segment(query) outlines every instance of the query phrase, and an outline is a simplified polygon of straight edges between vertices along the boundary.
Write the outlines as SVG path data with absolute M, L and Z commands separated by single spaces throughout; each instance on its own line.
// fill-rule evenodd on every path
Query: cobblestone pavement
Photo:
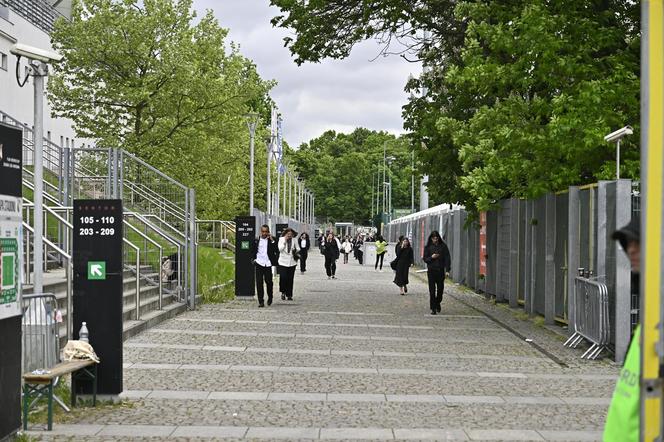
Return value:
M 497 306 L 455 284 L 447 284 L 442 315 L 429 315 L 427 287 L 421 277 L 412 273 L 408 296 L 400 296 L 388 268 L 382 273 L 355 263 L 338 265 L 338 280 L 327 280 L 320 256 L 310 257 L 307 274 L 296 273 L 294 302 L 282 301 L 276 296 L 274 305 L 259 310 L 254 301 L 236 301 L 221 305 L 206 305 L 168 321 L 124 343 L 124 405 L 77 409 L 50 434 L 33 430 L 30 435 L 41 440 L 267 440 L 600 440 L 604 419 L 619 367 L 607 361 L 589 362 L 580 360 L 581 351 L 563 348 L 561 334 L 521 319 L 506 307 Z M 518 336 L 534 341 L 547 352 L 542 352 Z

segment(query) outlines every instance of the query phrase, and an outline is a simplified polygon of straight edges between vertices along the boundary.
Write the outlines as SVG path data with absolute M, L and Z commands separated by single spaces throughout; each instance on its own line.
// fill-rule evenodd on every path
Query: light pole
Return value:
M 247 124 L 250 134 L 250 161 L 249 198 L 249 216 L 253 216 L 254 212 L 254 147 L 255 131 L 258 120 L 258 113 L 250 113 L 246 115 L 247 120 Z
M 33 293 L 38 294 L 43 293 L 43 275 L 44 267 L 43 236 L 44 232 L 43 203 L 43 115 L 44 79 L 48 74 L 48 63 L 59 62 L 63 57 L 59 54 L 21 44 L 14 44 L 10 50 L 11 53 L 17 56 L 16 77 L 19 86 L 23 87 L 27 82 L 29 76 L 33 76 L 34 96 L 34 124 L 33 135 L 34 157 L 34 188 L 33 192 L 34 202 L 34 210 L 33 219 L 34 223 L 33 248 L 34 257 L 33 270 Z M 21 57 L 25 57 L 30 61 L 27 73 L 22 82 L 18 76 Z
M 266 210 L 268 217 L 272 214 L 272 206 L 271 183 L 271 166 L 272 144 L 272 139 L 273 138 L 269 137 L 266 143 L 267 157 L 267 180 L 266 203 Z
M 414 167 L 414 150 L 412 150 L 411 153 L 411 214 L 416 212 L 415 211 L 415 200 L 414 181 L 415 170 Z
M 608 142 L 616 142 L 616 180 L 620 180 L 620 169 L 619 171 L 620 163 L 620 143 L 622 138 L 629 135 L 633 135 L 633 128 L 630 126 L 626 126 L 605 136 L 604 140 Z

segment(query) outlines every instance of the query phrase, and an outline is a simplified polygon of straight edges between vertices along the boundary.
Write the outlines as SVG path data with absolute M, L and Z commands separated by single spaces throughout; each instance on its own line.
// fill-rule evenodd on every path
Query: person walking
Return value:
M 344 255 L 344 264 L 348 264 L 348 258 L 349 254 L 353 251 L 353 245 L 349 236 L 346 236 L 343 243 L 342 242 L 342 247 L 341 251 Z
M 398 253 L 396 259 L 396 272 L 394 282 L 400 289 L 400 294 L 404 295 L 408 292 L 407 287 L 409 283 L 409 268 L 414 265 L 414 254 L 408 238 L 404 238 L 401 243 L 401 247 L 398 249 Z
M 308 257 L 308 253 L 311 244 L 309 236 L 305 231 L 300 236 L 299 240 L 300 252 L 300 269 L 303 275 L 306 271 L 306 262 Z
M 256 289 L 259 309 L 264 307 L 264 283 L 267 293 L 267 305 L 270 306 L 273 301 L 273 282 L 272 267 L 278 265 L 279 253 L 277 241 L 270 233 L 268 225 L 262 225 L 260 231 L 260 237 L 254 240 L 252 247 L 252 257 L 251 261 L 255 266 Z
M 399 255 L 399 251 L 401 247 L 402 242 L 404 239 L 405 238 L 404 235 L 400 235 L 398 239 L 397 243 L 395 246 L 395 257 Z
M 448 248 L 437 231 L 433 231 L 429 236 L 428 240 L 423 252 L 423 259 L 427 266 L 427 274 L 429 289 L 431 314 L 434 315 L 441 312 L 444 287 L 444 280 L 451 267 L 451 258 Z
M 385 241 L 381 235 L 377 235 L 375 243 L 376 247 L 376 255 L 375 270 L 379 270 L 382 272 L 384 257 L 387 251 L 387 247 L 388 243 Z M 380 270 L 379 267 L 379 262 L 380 264 Z
M 325 268 L 328 279 L 336 279 L 336 260 L 339 258 L 340 252 L 338 243 L 333 233 L 329 232 L 327 236 L 326 240 L 324 244 Z
M 363 249 L 362 251 L 363 244 L 363 240 L 362 238 L 359 234 L 354 244 L 356 257 L 360 265 L 363 265 Z
M 294 237 L 298 234 L 292 228 L 288 228 L 283 231 L 278 243 L 279 257 L 278 261 L 280 278 L 279 282 L 281 295 L 281 300 L 293 300 L 293 294 L 294 276 L 300 249 L 298 242 Z

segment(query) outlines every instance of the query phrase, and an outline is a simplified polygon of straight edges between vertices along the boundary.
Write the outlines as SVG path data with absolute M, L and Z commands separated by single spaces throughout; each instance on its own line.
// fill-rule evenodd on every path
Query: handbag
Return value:
M 392 270 L 395 270 L 396 272 L 397 266 L 397 259 L 394 259 L 394 260 L 390 262 L 390 268 L 391 266 Z
M 293 249 L 293 257 L 296 262 L 299 261 L 300 257 L 300 254 L 298 250 Z

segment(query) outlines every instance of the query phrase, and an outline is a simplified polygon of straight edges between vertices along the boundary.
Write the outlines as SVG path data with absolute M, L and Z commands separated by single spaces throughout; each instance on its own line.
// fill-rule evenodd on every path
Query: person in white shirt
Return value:
M 309 235 L 304 231 L 300 236 L 299 240 L 300 252 L 300 269 L 302 274 L 306 272 L 306 263 L 308 256 L 308 252 L 310 248 L 310 240 Z
M 279 255 L 278 266 L 279 264 L 280 283 L 281 300 L 293 300 L 293 288 L 295 271 L 299 257 L 300 247 L 296 238 L 297 233 L 291 228 L 287 228 L 283 232 L 278 244 Z
M 270 306 L 273 301 L 273 290 L 272 267 L 278 265 L 279 252 L 276 239 L 270 235 L 269 226 L 263 224 L 260 231 L 260 237 L 255 240 L 252 249 L 252 262 L 255 266 L 256 288 L 259 308 L 264 307 L 264 289 L 263 284 L 265 283 L 267 294 L 267 305 Z

